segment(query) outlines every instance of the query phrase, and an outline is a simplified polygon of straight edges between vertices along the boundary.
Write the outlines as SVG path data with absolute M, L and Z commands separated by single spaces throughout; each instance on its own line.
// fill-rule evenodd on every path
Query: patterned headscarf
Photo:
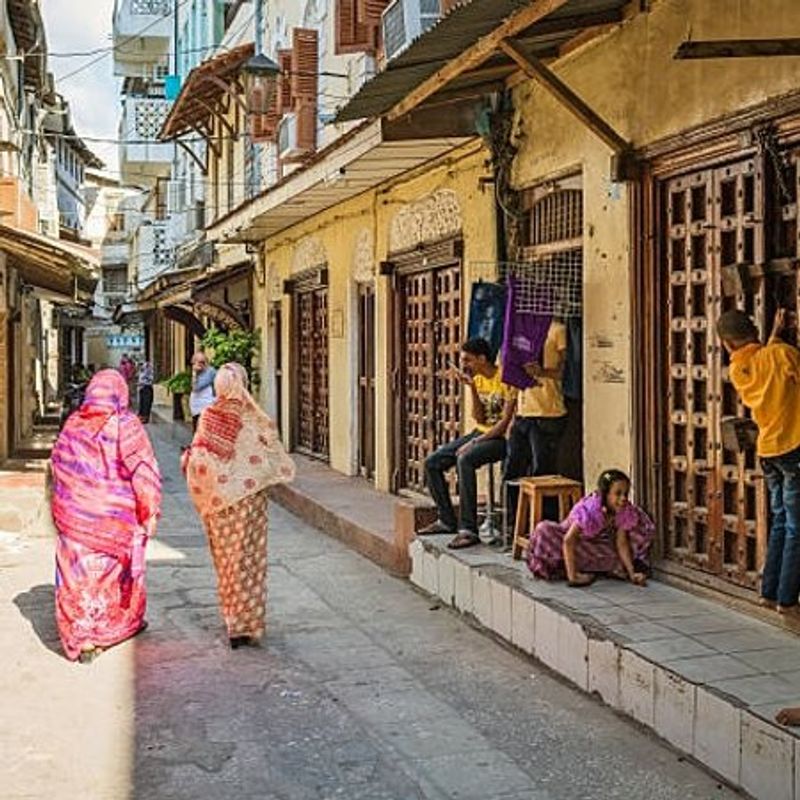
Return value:
M 215 380 L 216 401 L 203 412 L 191 447 L 184 457 L 183 464 L 192 498 L 201 517 L 221 511 L 248 496 L 259 492 L 273 484 L 292 480 L 295 472 L 294 464 L 283 448 L 275 423 L 257 404 L 246 388 L 247 373 L 239 363 L 229 363 L 219 368 Z
M 122 558 L 129 558 L 134 532 L 159 513 L 161 497 L 161 478 L 153 450 L 144 428 L 136 415 L 128 409 L 129 397 L 126 382 L 117 370 L 99 371 L 89 383 L 83 405 L 69 417 L 54 447 L 51 460 L 54 483 L 52 511 L 59 532 L 95 549 Z

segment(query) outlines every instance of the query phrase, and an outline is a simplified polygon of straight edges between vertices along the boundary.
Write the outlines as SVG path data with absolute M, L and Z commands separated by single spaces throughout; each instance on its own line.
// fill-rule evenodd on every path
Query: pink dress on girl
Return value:
M 633 503 L 627 503 L 609 523 L 604 511 L 600 495 L 596 492 L 585 497 L 574 506 L 566 520 L 560 523 L 545 521 L 538 524 L 531 539 L 528 554 L 528 566 L 535 576 L 548 580 L 564 579 L 565 575 L 563 556 L 563 539 L 572 525 L 577 524 L 582 531 L 576 549 L 578 571 L 588 573 L 613 573 L 624 569 L 616 551 L 615 536 L 616 529 L 628 532 L 635 568 L 646 570 L 649 563 L 649 552 L 655 532 L 655 526 L 647 514 Z

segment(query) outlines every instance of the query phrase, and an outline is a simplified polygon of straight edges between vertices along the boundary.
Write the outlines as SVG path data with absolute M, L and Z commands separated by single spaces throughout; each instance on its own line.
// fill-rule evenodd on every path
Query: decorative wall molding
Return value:
M 419 245 L 440 240 L 448 236 L 456 235 L 462 230 L 463 224 L 462 215 L 456 192 L 449 189 L 439 190 L 404 207 L 393 218 L 390 230 L 390 252 L 393 253 L 411 249 Z
M 280 302 L 283 296 L 282 283 L 276 263 L 271 262 L 266 265 L 266 277 L 267 297 L 270 302 Z
M 327 264 L 327 255 L 324 247 L 320 239 L 315 236 L 307 236 L 300 240 L 296 245 L 294 249 L 292 268 L 292 274 L 296 274 L 310 269 L 322 267 Z
M 372 230 L 368 228 L 364 228 L 359 233 L 357 237 L 353 253 L 352 271 L 354 280 L 358 283 L 370 283 L 374 281 L 376 276 L 376 263 L 374 249 L 374 236 Z

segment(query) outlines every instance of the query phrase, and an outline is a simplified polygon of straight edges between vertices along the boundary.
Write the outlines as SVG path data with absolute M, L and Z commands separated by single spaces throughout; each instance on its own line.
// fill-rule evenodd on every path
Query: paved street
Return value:
M 212 570 L 201 530 L 188 501 L 178 469 L 177 445 L 166 436 L 166 426 L 152 427 L 166 480 L 165 518 L 149 564 L 150 630 L 143 636 L 104 655 L 91 666 L 72 665 L 60 656 L 52 615 L 52 544 L 46 539 L 0 538 L 0 637 L 6 664 L 0 674 L 0 752 L 4 753 L 0 797 L 104 800 L 190 798 L 282 800 L 459 798 L 465 800 L 575 800 L 600 798 L 704 800 L 737 796 L 641 730 L 480 633 L 370 563 L 273 506 L 271 513 L 270 629 L 265 649 L 229 652 L 218 616 Z

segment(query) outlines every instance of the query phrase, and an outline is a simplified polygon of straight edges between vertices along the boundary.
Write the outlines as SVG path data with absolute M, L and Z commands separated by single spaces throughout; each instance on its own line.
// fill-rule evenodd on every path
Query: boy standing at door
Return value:
M 750 410 L 759 430 L 757 449 L 769 493 L 771 518 L 766 561 L 763 570 L 761 593 L 764 604 L 775 605 L 780 613 L 796 609 L 800 592 L 800 351 L 782 341 L 779 337 L 787 326 L 787 311 L 779 309 L 775 317 L 772 333 L 766 346 L 761 344 L 756 326 L 747 314 L 737 310 L 725 312 L 718 320 L 717 332 L 730 356 L 730 378 L 742 401 Z
M 463 343 L 461 355 L 462 369 L 458 371 L 462 382 L 470 389 L 475 426 L 472 432 L 438 448 L 425 462 L 427 485 L 437 506 L 438 520 L 417 533 L 421 535 L 444 533 L 458 533 L 448 546 L 452 549 L 466 548 L 479 543 L 477 515 L 477 470 L 482 466 L 504 460 L 506 453 L 506 434 L 515 410 L 515 390 L 502 382 L 500 369 L 492 360 L 489 342 L 480 338 L 472 338 Z M 459 490 L 459 516 L 457 520 L 444 473 L 457 467 Z

